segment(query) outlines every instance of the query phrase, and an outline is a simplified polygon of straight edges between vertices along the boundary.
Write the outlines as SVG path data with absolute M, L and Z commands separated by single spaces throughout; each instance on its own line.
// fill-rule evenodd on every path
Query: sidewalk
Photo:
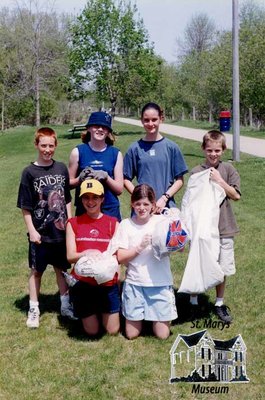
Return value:
M 162 123 L 160 126 L 160 131 L 167 134 L 201 142 L 203 135 L 207 132 L 206 130 L 187 128 L 169 124 Z M 259 157 L 265 157 L 265 139 L 252 138 L 244 136 L 240 136 L 240 151 L 249 154 Z M 125 123 L 142 127 L 141 121 L 136 120 L 128 118 L 115 117 L 115 121 Z M 227 146 L 229 149 L 233 149 L 233 138 L 232 134 L 225 133 Z

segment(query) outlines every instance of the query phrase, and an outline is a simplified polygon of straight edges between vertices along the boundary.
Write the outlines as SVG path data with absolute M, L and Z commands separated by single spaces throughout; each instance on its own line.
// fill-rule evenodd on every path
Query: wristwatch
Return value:
M 168 200 L 172 197 L 167 193 L 163 193 L 163 197 L 164 195 L 167 199 Z

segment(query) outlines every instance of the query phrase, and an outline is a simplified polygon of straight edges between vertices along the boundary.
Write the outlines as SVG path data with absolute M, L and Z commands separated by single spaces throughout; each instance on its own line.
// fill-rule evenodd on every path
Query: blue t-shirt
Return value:
M 141 139 L 130 146 L 124 158 L 124 178 L 131 181 L 136 177 L 138 184 L 148 184 L 153 188 L 157 199 L 159 199 L 172 185 L 177 178 L 182 176 L 189 171 L 178 145 L 165 137 L 157 141 L 145 141 Z M 173 198 L 167 203 L 167 207 L 173 207 L 176 205 Z
M 86 167 L 91 167 L 95 170 L 103 170 L 107 172 L 110 177 L 114 179 L 114 170 L 117 160 L 119 149 L 115 147 L 111 146 L 107 146 L 104 151 L 94 151 L 88 144 L 84 143 L 77 145 L 77 147 L 79 154 L 79 165 L 77 175 Z M 118 198 L 116 194 L 112 192 L 108 186 L 102 182 L 104 189 L 104 202 L 102 206 L 102 211 L 108 215 L 113 215 L 118 217 L 116 214 L 119 207 L 119 202 Z M 76 189 L 75 202 L 76 210 L 76 214 L 80 215 L 85 211 L 83 207 L 81 199 L 79 198 L 80 190 L 80 185 Z M 113 209 L 115 212 L 113 213 Z

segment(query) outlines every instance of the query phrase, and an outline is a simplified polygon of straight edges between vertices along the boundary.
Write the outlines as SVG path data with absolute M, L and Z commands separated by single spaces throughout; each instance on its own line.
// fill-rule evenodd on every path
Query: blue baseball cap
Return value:
M 86 125 L 88 128 L 88 126 L 97 125 L 105 127 L 107 127 L 111 133 L 112 131 L 111 123 L 112 121 L 112 117 L 108 113 L 99 111 L 100 112 L 95 112 L 91 113 L 91 114 Z

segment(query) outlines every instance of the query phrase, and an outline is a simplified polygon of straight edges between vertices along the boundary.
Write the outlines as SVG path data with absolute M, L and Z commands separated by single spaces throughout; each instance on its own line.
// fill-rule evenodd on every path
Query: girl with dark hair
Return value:
M 145 130 L 145 136 L 141 139 L 130 146 L 124 158 L 124 184 L 129 193 L 132 193 L 134 189 L 133 178 L 137 179 L 138 184 L 146 183 L 153 188 L 156 196 L 156 212 L 159 213 L 166 207 L 175 207 L 174 195 L 180 190 L 183 185 L 183 176 L 188 170 L 187 166 L 178 145 L 174 142 L 162 136 L 159 130 L 160 125 L 163 121 L 163 110 L 155 103 L 149 102 L 143 108 L 141 114 L 141 121 Z
M 155 198 L 155 194 L 152 188 L 145 184 L 135 186 L 131 198 L 131 205 L 133 212 L 133 216 L 122 221 L 119 226 L 114 241 L 118 245 L 117 256 L 118 261 L 126 266 L 126 276 L 122 293 L 122 312 L 126 320 L 125 327 L 126 335 L 128 339 L 136 338 L 141 333 L 143 320 L 153 321 L 153 331 L 156 336 L 161 339 L 166 339 L 170 333 L 170 322 L 177 317 L 174 293 L 172 288 L 173 282 L 170 266 L 169 256 L 165 256 L 160 260 L 156 259 L 151 244 L 151 238 L 157 224 L 163 216 L 153 214 L 156 207 Z

